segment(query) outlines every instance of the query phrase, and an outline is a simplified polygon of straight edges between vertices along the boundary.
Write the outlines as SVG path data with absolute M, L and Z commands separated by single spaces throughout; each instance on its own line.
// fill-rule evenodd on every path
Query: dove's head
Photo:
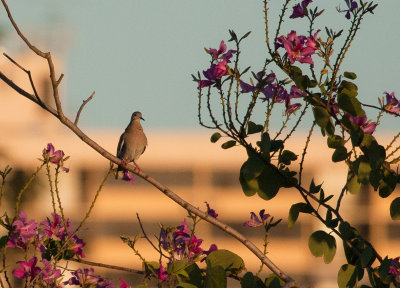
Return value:
M 138 111 L 137 111 L 133 113 L 132 116 L 131 121 L 133 121 L 137 119 L 137 120 L 142 119 L 140 120 L 144 120 L 143 116 L 142 118 L 142 113 Z

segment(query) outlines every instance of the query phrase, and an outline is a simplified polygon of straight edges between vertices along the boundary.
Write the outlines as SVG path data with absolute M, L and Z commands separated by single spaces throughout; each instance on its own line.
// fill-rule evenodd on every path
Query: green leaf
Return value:
M 288 222 L 288 228 L 291 229 L 294 225 L 298 218 L 300 212 L 305 213 L 312 213 L 313 211 L 312 207 L 310 207 L 307 203 L 303 203 L 301 202 L 292 205 L 289 211 Z
M 361 267 L 366 268 L 370 265 L 372 264 L 376 257 L 371 247 L 369 246 L 367 246 L 362 252 L 360 259 Z
M 342 235 L 344 240 L 350 240 L 356 236 L 356 231 L 353 227 L 352 228 L 348 222 L 342 222 L 339 226 L 339 231 Z
M 211 135 L 213 136 L 211 136 L 210 141 L 213 143 L 217 142 L 221 137 L 221 134 L 218 132 L 215 133 Z
M 243 177 L 242 173 L 240 173 L 239 180 L 240 183 L 243 191 L 246 196 L 252 196 L 257 193 L 257 192 L 259 189 L 258 181 L 257 179 L 247 180 Z
M 298 156 L 294 153 L 293 152 L 288 150 L 284 150 L 279 156 L 278 159 L 279 159 L 278 161 L 286 165 L 290 165 L 291 161 L 293 161 L 297 160 Z
M 361 116 L 365 116 L 365 112 L 362 108 L 360 103 L 357 99 L 357 98 L 344 93 L 340 93 L 338 96 L 338 104 L 340 108 L 346 112 L 350 113 L 351 115 L 360 117 Z
M 357 282 L 355 270 L 356 270 L 354 265 L 349 264 L 345 264 L 343 265 L 342 265 L 338 273 L 338 280 L 337 278 L 338 286 L 340 288 L 354 288 Z
M 223 267 L 219 266 L 211 266 L 207 265 L 205 284 L 205 288 L 226 288 L 227 286 L 227 280 L 226 273 Z
M 255 157 L 249 157 L 247 161 L 243 163 L 240 172 L 244 179 L 247 181 L 254 179 L 260 176 L 266 165 L 260 158 L 253 156 Z
M 346 147 L 342 146 L 338 146 L 340 147 L 336 148 L 332 156 L 332 161 L 335 162 L 339 162 L 345 160 L 348 156 L 349 155 L 347 151 Z
M 328 112 L 325 108 L 318 106 L 316 106 L 312 108 L 313 110 L 315 120 L 318 125 L 324 130 L 330 121 L 330 116 Z
M 234 140 L 230 140 L 226 142 L 221 145 L 222 148 L 224 149 L 228 149 L 236 145 L 236 141 Z
M 183 270 L 189 266 L 189 260 L 187 259 L 181 259 L 183 260 L 179 260 L 173 261 L 171 265 L 168 265 L 168 269 L 167 270 L 168 274 L 176 274 L 182 270 Z
M 361 188 L 361 184 L 358 180 L 357 176 L 355 174 L 348 183 L 347 186 L 348 191 L 353 195 L 358 194 Z M 350 179 L 352 171 L 351 173 L 349 170 L 348 178 L 346 179 Z
M 186 271 L 188 275 L 188 279 L 184 282 L 187 282 L 187 284 L 191 284 L 195 286 L 196 287 L 202 287 L 202 279 L 203 279 L 201 270 L 200 269 L 196 263 L 191 264 L 193 265 L 188 266 L 185 270 Z
M 241 282 L 241 288 L 264 288 L 266 287 L 261 279 L 256 276 L 254 276 L 252 272 L 248 272 L 242 277 Z
M 349 79 L 354 80 L 358 77 L 357 76 L 355 73 L 351 72 L 344 72 L 344 77 Z
M 357 126 L 353 126 L 353 127 L 350 137 L 351 135 L 351 141 L 353 146 L 357 147 L 360 146 L 365 135 L 365 134 L 361 128 Z
M 327 140 L 327 144 L 329 148 L 333 148 L 335 149 L 341 147 L 343 147 L 345 143 L 344 139 L 340 136 L 336 135 L 330 135 L 332 136 L 328 136 Z
M 343 93 L 353 97 L 357 96 L 358 92 L 358 88 L 357 85 L 349 81 L 343 80 L 342 81 L 339 87 L 339 93 Z
M 369 180 L 371 169 L 369 162 L 364 161 L 360 161 L 357 172 L 358 181 L 359 181 L 363 184 L 368 184 Z
M 209 266 L 212 268 L 217 267 L 221 267 L 226 271 L 228 271 L 233 274 L 237 274 L 239 273 L 245 268 L 244 263 L 241 257 L 230 251 L 224 249 L 220 249 L 210 253 L 207 257 L 207 266 Z
M 281 140 L 273 140 L 269 142 L 271 143 L 270 146 L 270 150 L 271 152 L 275 152 L 281 149 L 283 149 L 284 145 L 283 146 L 283 141 Z
M 260 197 L 265 200 L 269 200 L 275 197 L 281 187 L 282 177 L 274 168 L 268 165 L 266 165 L 261 175 L 257 178 L 259 187 L 259 189 L 257 192 Z
M 8 236 L 6 235 L 5 235 L 1 237 L 0 240 L 0 248 L 4 248 L 8 240 Z
M 390 170 L 385 169 L 383 173 L 383 177 L 380 179 L 379 184 L 379 196 L 383 198 L 385 198 L 389 196 L 394 190 L 396 186 L 397 182 L 397 176 L 394 172 L 388 171 Z
M 262 155 L 265 156 L 269 156 L 271 146 L 271 142 L 269 134 L 266 132 L 262 134 L 260 145 L 260 150 Z
M 249 121 L 248 124 L 248 134 L 252 134 L 261 132 L 263 130 L 263 126 L 258 124 L 253 123 L 255 122 Z
M 309 239 L 309 248 L 311 252 L 315 257 L 319 257 L 323 256 L 324 260 L 326 264 L 330 263 L 333 259 L 335 255 L 336 251 L 336 241 L 334 237 L 321 230 L 319 230 L 311 234 L 311 235 Z
M 391 203 L 390 208 L 390 214 L 392 219 L 395 220 L 400 220 L 400 197 L 396 197 Z

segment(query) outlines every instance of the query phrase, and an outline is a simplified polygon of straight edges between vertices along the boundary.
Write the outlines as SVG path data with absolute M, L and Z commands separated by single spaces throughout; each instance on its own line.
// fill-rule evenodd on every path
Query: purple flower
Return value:
M 203 254 L 207 256 L 212 252 L 218 250 L 218 248 L 216 244 L 211 244 L 209 250 L 201 252 L 203 253 Z M 205 261 L 207 257 L 204 257 L 201 261 L 201 262 Z
M 133 186 L 136 182 L 133 174 L 131 173 L 129 172 L 131 171 L 125 170 L 123 175 L 122 180 L 126 181 L 130 181 Z
M 229 50 L 229 51 L 225 53 L 227 47 L 223 40 L 222 42 L 221 40 L 220 45 L 218 50 L 211 48 L 208 50 L 210 54 L 214 55 L 213 56 L 213 60 L 217 61 L 220 60 L 226 60 L 227 63 L 231 63 L 230 59 L 236 51 L 237 50 Z
M 289 17 L 293 19 L 296 18 L 302 18 L 309 13 L 307 11 L 307 6 L 313 1 L 311 0 L 303 0 L 300 5 L 300 3 L 296 4 L 298 5 L 293 6 L 293 14 Z
M 387 111 L 398 114 L 400 113 L 400 103 L 398 99 L 395 96 L 394 92 L 393 92 L 389 94 L 389 93 L 385 91 L 384 93 L 386 96 L 386 103 L 383 108 Z M 398 116 L 397 114 L 396 116 Z
M 377 125 L 375 122 L 371 122 L 371 120 L 368 120 L 367 122 L 367 116 L 354 116 L 348 113 L 345 114 L 354 125 L 358 126 L 362 129 L 364 133 L 368 134 L 372 134 L 375 130 Z
M 45 160 L 45 161 L 53 163 L 62 168 L 65 172 L 69 172 L 69 169 L 64 167 L 63 168 L 64 157 L 65 153 L 61 150 L 59 150 L 55 151 L 55 149 L 52 143 L 48 143 L 47 148 L 43 150 L 43 156 Z
M 265 213 L 265 209 L 263 209 L 259 211 L 260 218 L 253 212 L 249 213 L 251 214 L 250 220 L 245 222 L 243 225 L 243 226 L 252 227 L 264 226 L 266 222 L 266 221 L 270 216 L 270 214 L 263 214 Z
M 345 17 L 348 19 L 350 19 L 350 12 L 351 12 L 359 7 L 356 1 L 352 0 L 345 0 L 346 4 L 348 8 L 349 9 L 341 10 L 339 6 L 337 9 L 337 11 L 341 13 L 344 12 L 346 12 Z
M 67 235 L 67 230 L 66 232 L 65 226 L 60 215 L 59 215 L 52 213 L 53 221 L 51 221 L 48 217 L 46 221 L 41 222 L 40 226 L 44 228 L 40 234 L 40 239 L 46 236 L 51 239 L 53 235 L 61 240 L 64 240 Z M 66 220 L 66 225 L 68 229 L 72 226 L 69 219 Z
M 218 216 L 218 215 L 215 210 L 210 208 L 210 206 L 206 201 L 205 203 L 207 207 L 207 214 L 214 218 L 217 218 Z
M 74 235 L 72 239 L 73 243 L 71 248 L 70 246 L 69 249 L 77 255 L 81 257 L 81 258 L 85 258 L 85 255 L 82 248 L 85 246 L 85 242 L 81 239 L 75 235 Z
M 34 257 L 32 258 L 26 262 L 27 261 L 19 261 L 16 263 L 20 265 L 20 268 L 17 268 L 12 271 L 13 275 L 21 279 L 26 279 L 30 278 L 30 281 L 36 277 L 41 270 L 40 268 L 36 266 L 37 262 L 37 259 L 38 258 Z
M 272 84 L 276 79 L 275 73 L 271 73 L 265 76 L 265 71 L 261 71 L 256 74 L 256 79 L 258 82 L 258 84 L 254 86 L 244 82 L 245 81 L 239 80 L 239 84 L 241 88 L 241 93 L 246 93 L 253 92 L 258 88 L 255 86 L 261 86 L 260 90 L 264 93 L 263 91 L 265 86 L 268 85 Z
M 33 220 L 27 221 L 27 216 L 24 212 L 20 211 L 19 214 L 19 219 L 15 220 L 12 224 L 13 229 L 9 233 L 9 239 L 7 242 L 7 247 L 17 247 L 26 250 L 27 248 L 27 243 L 36 235 L 37 231 L 37 223 Z
M 162 264 L 161 260 L 159 264 L 160 266 L 158 267 L 160 268 L 155 271 L 156 273 L 157 278 L 161 281 L 165 281 L 168 280 L 168 275 L 166 271 L 164 269 L 162 265 Z
M 318 44 L 316 38 L 320 30 L 318 30 L 312 37 L 308 37 L 301 35 L 297 37 L 296 32 L 292 30 L 287 36 L 280 36 L 275 44 L 275 48 L 277 49 L 281 47 L 284 47 L 287 53 L 289 60 L 292 64 L 296 61 L 298 61 L 301 63 L 307 63 L 313 66 L 314 64 L 312 58 L 311 60 L 311 55 L 315 54 L 315 52 L 318 48 Z
M 123 278 L 120 278 L 120 282 L 121 282 L 120 288 L 130 288 L 132 287 L 128 285 Z
M 61 273 L 61 271 L 54 266 L 50 265 L 49 261 L 45 259 L 42 259 L 41 261 L 45 268 L 43 270 L 41 274 L 42 279 L 48 284 L 54 284 L 55 281 L 60 277 Z
M 115 288 L 110 281 L 107 281 L 99 276 L 92 275 L 94 274 L 94 269 L 92 268 L 85 268 L 83 271 L 79 269 L 71 273 L 73 276 L 67 281 L 63 282 L 63 284 L 68 285 L 78 285 L 81 287 L 86 287 L 107 288 Z
M 240 80 L 239 79 L 239 84 L 241 88 L 241 93 L 245 93 L 254 92 L 256 89 L 256 87 L 246 83 L 244 81 Z

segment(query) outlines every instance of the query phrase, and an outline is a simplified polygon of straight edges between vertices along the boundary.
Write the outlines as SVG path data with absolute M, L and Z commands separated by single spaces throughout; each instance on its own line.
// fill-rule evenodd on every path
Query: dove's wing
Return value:
M 126 147 L 124 138 L 125 132 L 122 134 L 121 135 L 118 143 L 117 150 L 117 156 L 119 159 L 123 159 L 125 153 Z

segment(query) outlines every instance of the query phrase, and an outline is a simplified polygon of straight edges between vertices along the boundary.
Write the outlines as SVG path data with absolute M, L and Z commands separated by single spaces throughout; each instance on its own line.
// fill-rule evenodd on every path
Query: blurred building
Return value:
M 210 144 L 209 137 L 212 132 L 204 130 L 188 131 L 176 130 L 162 131 L 154 130 L 143 124 L 149 141 L 149 146 L 138 162 L 144 171 L 171 189 L 182 198 L 205 211 L 205 200 L 219 213 L 219 219 L 241 232 L 263 249 L 263 228 L 243 228 L 243 223 L 249 219 L 251 210 L 256 213 L 263 208 L 276 219 L 284 220 L 271 231 L 268 240 L 268 257 L 288 274 L 306 285 L 321 287 L 334 287 L 338 270 L 345 262 L 340 241 L 334 262 L 326 266 L 321 258 L 314 258 L 308 250 L 308 238 L 311 233 L 323 227 L 309 215 L 301 215 L 292 230 L 287 228 L 288 211 L 292 204 L 303 201 L 294 189 L 282 189 L 272 201 L 265 201 L 257 196 L 245 197 L 238 181 L 240 167 L 246 158 L 246 153 L 239 146 L 224 151 L 219 144 Z M 71 171 L 61 175 L 60 191 L 66 215 L 77 225 L 87 212 L 97 190 L 109 167 L 110 163 L 91 149 L 49 114 L 12 90 L 0 80 L 0 170 L 9 164 L 15 171 L 29 176 L 41 163 L 37 160 L 48 143 L 53 143 L 56 149 L 61 149 L 71 157 L 65 164 Z M 85 251 L 87 260 L 115 265 L 141 269 L 141 262 L 129 247 L 121 242 L 119 235 L 133 236 L 141 232 L 137 217 L 138 213 L 148 236 L 158 235 L 160 223 L 166 225 L 178 225 L 187 215 L 186 211 L 145 181 L 136 177 L 137 183 L 132 185 L 121 180 L 116 181 L 112 175 L 107 181 L 81 234 L 87 243 Z M 363 236 L 370 240 L 382 256 L 389 255 L 393 257 L 400 255 L 400 225 L 390 219 L 389 206 L 394 197 L 382 199 L 371 189 L 366 188 L 357 195 L 345 195 L 342 206 L 343 216 L 357 227 Z M 342 188 L 347 172 L 343 164 L 332 164 L 330 160 L 333 151 L 328 149 L 319 132 L 314 131 L 315 138 L 311 141 L 304 167 L 304 185 L 308 186 L 312 178 L 318 184 L 322 183 L 326 195 L 335 194 L 334 202 Z M 211 243 L 216 243 L 218 247 L 233 251 L 243 258 L 249 271 L 257 272 L 260 262 L 242 244 L 211 225 L 201 222 L 196 233 L 198 237 L 204 239 L 203 247 L 207 250 Z M 51 214 L 51 204 L 45 172 L 44 170 L 24 196 L 23 209 L 29 217 L 41 221 Z M 46 63 L 37 57 L 25 55 L 16 59 L 21 65 L 31 70 L 39 94 L 47 103 L 52 103 Z M 110 131 L 89 129 L 86 134 L 113 154 L 116 149 L 118 140 L 125 127 Z M 0 63 L 0 69 L 16 83 L 32 91 L 26 73 L 3 59 Z M 146 260 L 157 261 L 158 256 L 144 238 L 137 246 Z M 298 132 L 287 147 L 301 155 L 306 135 Z M 9 197 L 2 208 L 13 214 L 13 200 Z M 15 183 L 16 186 L 8 186 L 6 192 L 15 195 L 15 191 L 21 183 Z M 68 116 L 74 120 L 75 112 L 68 112 Z

